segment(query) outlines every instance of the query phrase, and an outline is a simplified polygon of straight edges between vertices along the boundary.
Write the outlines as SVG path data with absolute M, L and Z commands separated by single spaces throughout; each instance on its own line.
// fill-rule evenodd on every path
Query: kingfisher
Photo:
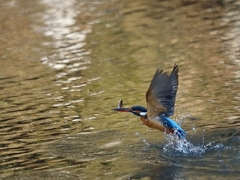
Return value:
M 122 99 L 119 102 L 118 107 L 113 109 L 114 110 L 120 112 L 128 112 L 140 117 L 140 120 L 147 126 L 151 128 L 159 130 L 167 133 L 176 136 L 181 139 L 185 138 L 187 134 L 180 126 L 180 125 L 170 118 L 174 113 L 175 101 L 178 88 L 178 78 L 179 68 L 178 64 L 174 64 L 173 70 L 170 75 L 169 75 L 161 69 L 158 68 L 150 84 L 148 91 L 146 92 L 146 96 L 147 108 L 140 106 L 133 106 L 129 108 L 124 108 Z

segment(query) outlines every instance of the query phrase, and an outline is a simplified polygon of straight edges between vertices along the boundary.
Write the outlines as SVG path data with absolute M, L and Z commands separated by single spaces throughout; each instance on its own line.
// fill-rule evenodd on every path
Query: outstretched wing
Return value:
M 149 88 L 146 94 L 147 107 L 147 114 L 149 118 L 153 118 L 158 116 L 161 114 L 165 114 L 166 116 L 170 116 L 174 114 L 174 111 L 175 99 L 178 87 L 178 74 L 179 68 L 177 64 L 175 64 L 173 69 L 170 75 L 169 75 L 165 72 L 162 70 L 157 69 L 157 70 L 153 78 Z
M 172 85 L 173 91 L 172 89 L 172 94 L 173 100 L 172 98 L 173 103 L 172 101 L 173 105 L 172 114 L 170 113 L 169 117 L 170 116 L 174 114 L 174 109 L 176 96 L 178 88 L 178 76 L 179 68 L 178 64 L 174 64 L 173 70 L 172 71 L 169 77 Z

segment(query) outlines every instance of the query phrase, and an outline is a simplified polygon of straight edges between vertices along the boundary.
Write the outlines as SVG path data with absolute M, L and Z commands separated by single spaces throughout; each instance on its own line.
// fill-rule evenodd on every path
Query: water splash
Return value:
M 214 141 L 207 144 L 204 143 L 204 136 L 201 144 L 195 145 L 190 142 L 186 139 L 180 139 L 177 137 L 170 134 L 169 134 L 165 136 L 165 140 L 166 142 L 163 148 L 164 153 L 170 156 L 185 156 L 194 155 L 201 156 L 208 152 L 212 150 L 217 150 L 222 149 L 227 147 L 225 145 L 220 142 L 216 142 Z
M 192 142 L 187 141 L 187 139 L 180 139 L 177 137 L 170 134 L 169 134 L 165 136 L 165 141 L 167 142 L 164 146 L 163 148 L 164 152 L 168 154 L 171 153 L 175 153 L 177 155 L 201 155 L 206 152 L 207 149 L 206 148 L 204 145 L 196 146 L 191 143 Z

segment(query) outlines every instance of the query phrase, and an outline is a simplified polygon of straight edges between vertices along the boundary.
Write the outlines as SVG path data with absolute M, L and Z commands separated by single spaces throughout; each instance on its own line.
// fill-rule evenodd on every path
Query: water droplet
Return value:
M 197 131 L 195 127 L 192 128 L 195 133 Z
M 142 139 L 144 143 L 148 146 L 150 146 L 150 145 L 147 141 L 147 140 L 143 138 L 144 139 Z

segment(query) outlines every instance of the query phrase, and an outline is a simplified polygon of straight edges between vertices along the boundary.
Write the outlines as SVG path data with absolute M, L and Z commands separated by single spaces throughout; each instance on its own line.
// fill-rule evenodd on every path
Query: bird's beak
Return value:
M 111 109 L 113 110 L 121 112 L 132 112 L 132 109 L 130 108 L 113 108 L 115 109 Z

